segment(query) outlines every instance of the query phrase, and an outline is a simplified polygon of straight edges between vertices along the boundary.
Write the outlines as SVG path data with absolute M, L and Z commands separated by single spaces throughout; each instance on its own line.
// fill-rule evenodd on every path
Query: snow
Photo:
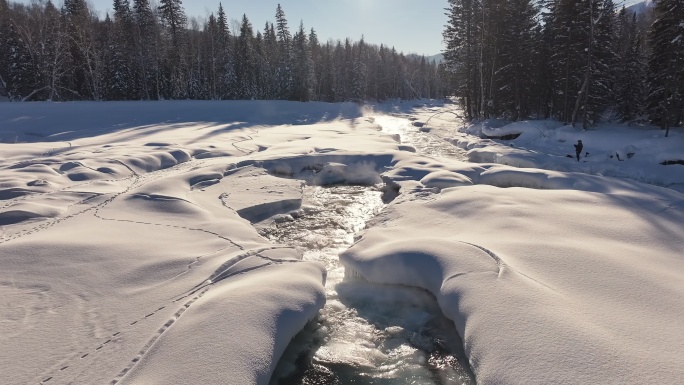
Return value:
M 669 137 L 664 137 L 663 131 L 649 127 L 636 127 L 613 124 L 604 124 L 592 130 L 584 131 L 552 121 L 526 121 L 507 124 L 501 121 L 486 121 L 469 126 L 449 139 L 453 144 L 468 151 L 468 159 L 473 162 L 482 163 L 498 163 L 517 167 L 534 168 L 570 172 L 579 172 L 598 175 L 632 179 L 684 191 L 684 170 L 680 167 L 664 167 L 661 163 L 684 158 L 681 150 L 684 145 L 684 134 L 679 129 L 672 129 Z M 520 138 L 509 141 L 497 141 L 481 139 L 480 136 L 501 136 L 520 133 Z M 576 162 L 573 144 L 582 139 L 584 147 L 580 162 Z
M 373 165 L 386 162 L 399 145 L 363 118 L 359 107 L 352 104 L 265 102 L 183 102 L 149 103 L 45 103 L 0 105 L 0 137 L 11 139 L 0 145 L 0 266 L 0 334 L 3 348 L 0 354 L 0 375 L 5 383 L 209 383 L 266 384 L 284 348 L 324 304 L 325 269 L 318 262 L 301 260 L 301 251 L 271 243 L 259 235 L 250 221 L 300 208 L 302 181 L 274 176 L 283 169 L 312 178 L 317 167 L 332 175 L 319 182 L 374 181 L 379 176 Z
M 354 104 L 301 103 L 266 101 L 212 102 L 183 101 L 107 103 L 0 103 L 0 339 L 0 376 L 6 383 L 210 383 L 267 384 L 288 343 L 324 307 L 326 270 L 318 261 L 304 260 L 299 249 L 270 242 L 254 230 L 260 220 L 289 221 L 302 206 L 303 184 L 384 184 L 388 205 L 341 257 L 349 277 L 357 276 L 376 283 L 419 287 L 433 294 L 443 312 L 456 325 L 478 383 L 679 383 L 684 376 L 680 358 L 684 352 L 684 166 L 659 163 L 684 159 L 684 135 L 679 128 L 671 129 L 669 138 L 653 127 L 631 127 L 607 124 L 587 132 L 550 121 L 488 121 L 467 127 L 452 114 L 438 114 L 455 106 L 432 101 L 384 104 L 362 108 Z M 572 144 L 581 139 L 589 155 L 577 162 Z M 446 140 L 405 143 L 405 134 Z M 514 140 L 487 140 L 512 134 L 521 134 Z M 427 157 L 423 150 L 441 146 Z
M 434 293 L 447 317 L 454 320 L 479 383 L 674 383 L 683 375 L 679 359 L 684 340 L 682 300 L 684 296 L 684 263 L 681 256 L 683 208 L 681 194 L 662 189 L 645 193 L 623 191 L 619 184 L 608 187 L 620 192 L 604 193 L 569 190 L 541 190 L 526 188 L 505 188 L 481 185 L 449 188 L 430 201 L 408 195 L 396 201 L 376 219 L 377 223 L 341 259 L 347 267 L 373 282 L 417 286 Z
M 684 261 L 682 253 L 684 242 L 684 204 L 682 168 L 658 164 L 662 160 L 683 158 L 684 138 L 676 129 L 667 139 L 660 130 L 609 125 L 585 132 L 550 121 L 511 123 L 491 121 L 462 128 L 460 121 L 447 117 L 430 120 L 431 129 L 467 151 L 466 158 L 481 165 L 450 160 L 413 157 L 400 160 L 385 176 L 402 187 L 400 196 L 374 220 L 358 242 L 340 258 L 350 271 L 373 282 L 417 286 L 434 294 L 446 316 L 454 320 L 479 383 L 677 383 L 684 375 L 679 361 L 684 345 Z M 444 108 L 438 105 L 427 108 L 401 108 L 393 114 L 404 113 L 412 121 L 427 121 Z M 564 156 L 580 138 L 591 155 L 580 162 Z M 499 136 L 520 133 L 520 138 L 510 141 L 481 139 L 482 135 Z M 674 189 L 642 184 L 633 180 L 645 180 Z M 619 179 L 589 174 L 612 174 L 624 177 Z M 617 152 L 624 161 L 609 157 Z

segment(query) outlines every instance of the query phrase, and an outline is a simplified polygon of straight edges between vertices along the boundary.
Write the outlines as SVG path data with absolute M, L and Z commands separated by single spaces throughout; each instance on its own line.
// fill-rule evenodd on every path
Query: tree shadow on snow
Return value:
M 338 120 L 346 120 L 354 124 L 362 115 L 361 106 L 353 103 L 336 103 L 272 101 L 136 101 L 130 102 L 4 103 L 0 103 L 0 142 L 47 142 L 68 141 L 114 133 L 119 133 L 128 130 L 133 138 L 136 131 L 142 136 L 167 130 L 195 125 L 202 125 L 206 128 L 217 127 L 203 136 L 208 137 L 222 133 L 254 126 L 305 125 Z

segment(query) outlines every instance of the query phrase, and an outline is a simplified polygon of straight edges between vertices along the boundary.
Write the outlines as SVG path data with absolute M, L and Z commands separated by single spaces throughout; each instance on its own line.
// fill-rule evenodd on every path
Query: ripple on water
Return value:
M 319 261 L 327 266 L 328 273 L 326 288 L 327 301 L 318 318 L 314 320 L 294 339 L 278 365 L 272 381 L 272 385 L 309 384 L 473 384 L 462 349 L 462 344 L 452 323 L 443 316 L 433 296 L 423 290 L 397 286 L 378 285 L 359 279 L 345 278 L 345 272 L 337 256 L 353 243 L 355 234 L 364 228 L 365 224 L 383 208 L 381 193 L 371 186 L 337 186 L 332 187 L 305 187 L 303 209 L 293 215 L 294 221 L 275 221 L 260 226 L 260 233 L 274 242 L 291 245 L 303 249 L 305 259 Z

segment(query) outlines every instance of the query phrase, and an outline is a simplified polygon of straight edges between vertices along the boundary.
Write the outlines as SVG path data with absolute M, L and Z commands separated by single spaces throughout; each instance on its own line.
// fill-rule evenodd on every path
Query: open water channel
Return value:
M 328 187 L 305 186 L 303 206 L 294 216 L 263 224 L 259 228 L 261 234 L 275 242 L 300 248 L 304 253 L 304 259 L 319 261 L 326 266 L 328 273 L 326 285 L 327 302 L 320 314 L 292 342 L 279 363 L 272 380 L 272 385 L 385 384 L 475 384 L 474 378 L 469 369 L 460 338 L 451 321 L 444 317 L 434 297 L 423 290 L 400 286 L 377 285 L 355 277 L 348 277 L 337 256 L 354 242 L 354 238 L 384 206 L 378 186 L 359 186 L 340 185 Z M 457 157 L 461 155 L 456 147 L 433 135 L 419 132 L 405 117 L 381 116 L 376 120 L 388 134 L 400 134 L 403 143 L 413 145 L 419 153 L 430 156 Z

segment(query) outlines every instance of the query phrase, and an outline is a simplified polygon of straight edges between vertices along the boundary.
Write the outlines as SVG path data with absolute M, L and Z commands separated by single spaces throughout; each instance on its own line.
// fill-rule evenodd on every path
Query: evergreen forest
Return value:
M 666 129 L 684 124 L 684 0 L 654 0 L 636 13 L 610 0 L 448 0 L 448 22 L 444 30 L 444 62 L 439 64 L 417 55 L 406 55 L 387 46 L 346 39 L 320 42 L 314 29 L 306 29 L 302 21 L 292 30 L 281 5 L 276 6 L 274 22 L 266 21 L 262 28 L 256 28 L 245 14 L 232 26 L 222 4 L 206 19 L 187 18 L 180 0 L 113 0 L 113 13 L 99 18 L 85 0 L 68 0 L 56 5 L 50 0 L 35 0 L 27 5 L 5 0 L 0 0 L 0 98 L 12 101 L 131 100 L 194 99 L 224 100 L 235 99 L 272 99 L 334 102 L 371 100 L 458 97 L 468 119 L 502 118 L 511 120 L 550 118 L 587 128 L 607 119 L 631 123 L 649 122 Z
M 473 119 L 504 118 L 514 120 L 532 118 L 551 118 L 587 128 L 602 120 L 615 119 L 624 122 L 650 122 L 666 129 L 683 124 L 684 117 L 684 0 L 655 0 L 646 3 L 640 12 L 630 11 L 610 0 L 449 0 L 448 14 L 449 20 L 443 34 L 446 46 L 445 59 L 452 86 L 449 90 L 461 98 L 467 117 Z
M 420 56 L 403 54 L 390 47 L 367 44 L 362 37 L 358 42 L 349 39 L 320 42 L 314 29 L 306 30 L 303 23 L 291 30 L 283 8 L 279 4 L 275 10 L 275 22 L 266 22 L 260 30 L 244 14 L 233 28 L 222 4 L 205 20 L 200 21 L 185 15 L 181 0 L 113 0 L 113 14 L 99 18 L 85 0 L 64 0 L 63 4 L 56 4 L 51 0 L 35 0 L 28 5 L 0 0 L 0 97 L 14 101 L 131 100 L 193 99 L 219 100 L 242 99 L 274 99 L 330 102 L 444 97 L 446 91 L 438 65 Z

